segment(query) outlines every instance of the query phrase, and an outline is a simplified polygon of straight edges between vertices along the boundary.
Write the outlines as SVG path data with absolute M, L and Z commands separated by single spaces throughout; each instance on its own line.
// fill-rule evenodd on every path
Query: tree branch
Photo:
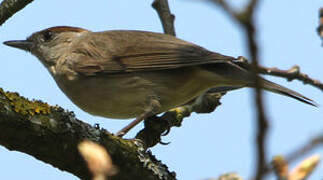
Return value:
M 314 149 L 318 147 L 323 145 L 323 134 L 316 136 L 309 140 L 309 141 L 299 148 L 298 148 L 295 150 L 284 156 L 284 158 L 287 164 L 290 164 L 299 158 L 310 152 Z M 267 164 L 265 169 L 264 173 L 267 174 L 274 171 L 274 167 L 270 164 Z
M 247 39 L 247 45 L 249 54 L 250 54 L 253 67 L 252 69 L 254 74 L 255 90 L 255 104 L 257 111 L 257 135 L 256 139 L 257 143 L 257 151 L 256 180 L 262 180 L 264 170 L 266 166 L 265 151 L 267 131 L 268 131 L 268 122 L 266 117 L 265 110 L 263 102 L 261 86 L 261 82 L 258 75 L 258 68 L 260 61 L 258 50 L 258 45 L 256 41 L 256 37 L 257 33 L 256 27 L 254 24 L 254 13 L 259 1 L 257 0 L 250 0 L 245 9 L 238 13 L 234 11 L 232 7 L 224 0 L 210 0 L 213 2 L 221 6 L 227 13 L 232 18 L 241 25 L 241 27 L 245 30 Z
M 155 158 L 150 152 L 146 152 L 139 140 L 125 140 L 114 136 L 105 130 L 93 127 L 75 118 L 73 113 L 65 110 L 59 107 L 54 107 L 39 101 L 30 101 L 20 96 L 16 93 L 5 92 L 0 88 L 0 144 L 8 149 L 26 153 L 38 159 L 62 170 L 69 172 L 82 179 L 89 179 L 91 176 L 83 159 L 78 152 L 77 145 L 84 140 L 90 140 L 102 145 L 108 151 L 112 158 L 113 162 L 119 169 L 119 173 L 108 179 L 119 179 L 123 180 L 142 179 L 149 179 L 153 180 L 164 179 L 175 179 L 174 173 L 169 172 L 167 167 Z
M 167 0 L 154 0 L 153 4 L 152 2 L 152 7 L 156 10 L 158 14 L 163 27 L 164 33 L 169 34 L 175 36 L 176 36 L 174 25 L 174 21 L 175 17 L 173 14 L 171 14 L 169 6 Z
M 3 23 L 17 12 L 22 9 L 34 0 L 3 0 L 0 5 L 0 25 L 4 24 Z
M 263 179 L 264 171 L 266 164 L 266 140 L 268 128 L 268 121 L 265 112 L 265 107 L 264 109 L 260 77 L 259 79 L 257 68 L 260 64 L 260 60 L 258 50 L 258 45 L 256 41 L 256 28 L 254 24 L 254 9 L 257 4 L 258 0 L 251 0 L 245 11 L 248 20 L 244 22 L 240 22 L 243 24 L 247 34 L 247 41 L 249 52 L 250 53 L 253 66 L 254 78 L 256 88 L 255 89 L 255 103 L 257 110 L 257 135 L 256 139 L 257 143 L 257 153 L 256 176 L 255 180 L 259 180 Z
M 317 31 L 322 40 L 323 40 L 323 8 L 320 8 L 319 13 L 319 25 L 317 29 Z M 322 45 L 323 47 L 323 42 Z
M 283 70 L 273 67 L 275 68 L 269 68 L 261 66 L 258 67 L 259 73 L 269 75 L 280 77 L 284 77 L 285 78 L 289 81 L 295 80 L 296 79 L 304 83 L 305 84 L 309 84 L 323 91 L 323 83 L 318 80 L 312 78 L 307 75 L 308 74 L 301 73 L 300 68 L 299 66 L 295 65 L 294 66 L 287 70 Z
M 285 156 L 287 162 L 290 163 L 294 161 L 302 156 L 303 156 L 319 146 L 322 146 L 323 144 L 323 134 L 316 136 L 312 138 L 306 143 L 301 147 L 297 149 L 289 154 Z

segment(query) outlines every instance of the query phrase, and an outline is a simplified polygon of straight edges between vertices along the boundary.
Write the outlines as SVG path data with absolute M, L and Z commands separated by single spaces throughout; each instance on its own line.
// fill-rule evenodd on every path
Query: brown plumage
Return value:
M 93 32 L 80 28 L 62 26 L 54 27 L 35 33 L 23 41 L 8 41 L 4 44 L 29 51 L 39 58 L 52 75 L 60 88 L 71 100 L 83 110 L 92 114 L 112 118 L 128 118 L 137 117 L 134 123 L 122 130 L 120 134 L 126 133 L 129 129 L 145 117 L 160 113 L 188 102 L 213 88 L 224 89 L 228 90 L 245 87 L 254 87 L 253 75 L 248 69 L 240 65 L 235 58 L 210 51 L 191 43 L 184 41 L 172 36 L 158 33 L 139 31 L 129 31 L 125 30 L 115 31 Z M 277 93 L 291 97 L 308 104 L 315 105 L 313 101 L 296 92 L 266 80 L 262 78 L 262 88 Z

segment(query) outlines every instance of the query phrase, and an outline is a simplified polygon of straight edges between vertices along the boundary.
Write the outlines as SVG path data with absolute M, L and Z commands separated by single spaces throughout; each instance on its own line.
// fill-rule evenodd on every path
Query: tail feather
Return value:
M 270 81 L 266 80 L 262 78 L 261 77 L 262 88 L 269 91 L 280 94 L 293 98 L 307 104 L 317 107 L 318 105 L 316 102 L 311 99 L 310 99 L 295 91 L 289 89 L 277 84 Z
M 253 79 L 253 74 L 249 72 L 249 71 L 248 67 L 245 67 L 240 65 L 233 62 L 227 61 L 229 62 L 215 64 L 212 66 L 207 66 L 207 68 L 211 70 L 213 72 L 226 78 L 227 78 L 228 82 L 234 82 L 238 83 L 230 85 L 232 86 L 224 87 L 230 90 L 236 89 L 240 87 L 255 87 Z M 307 104 L 317 107 L 319 105 L 311 99 L 308 98 L 299 93 L 272 82 L 261 78 L 262 88 L 269 91 L 290 97 Z

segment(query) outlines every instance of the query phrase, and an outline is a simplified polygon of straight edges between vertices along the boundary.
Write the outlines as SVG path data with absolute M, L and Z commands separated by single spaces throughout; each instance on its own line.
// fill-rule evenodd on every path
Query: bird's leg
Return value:
M 145 112 L 140 115 L 133 121 L 129 124 L 116 133 L 116 136 L 122 137 L 123 136 L 130 130 L 146 118 L 154 115 L 159 112 L 160 106 L 160 105 L 159 101 L 155 99 L 152 99 L 151 98 L 149 107 L 145 110 Z

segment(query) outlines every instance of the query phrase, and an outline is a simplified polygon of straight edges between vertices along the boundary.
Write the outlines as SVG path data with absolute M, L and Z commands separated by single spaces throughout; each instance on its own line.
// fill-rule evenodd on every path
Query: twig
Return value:
M 293 162 L 299 158 L 310 152 L 314 149 L 318 147 L 323 145 L 323 134 L 319 135 L 314 137 L 309 141 L 301 147 L 296 149 L 296 150 L 290 153 L 285 156 L 284 157 L 285 160 L 287 164 L 289 164 Z M 267 164 L 264 171 L 264 174 L 267 174 L 273 171 L 274 169 L 272 165 L 271 164 Z
M 224 11 L 233 19 L 236 20 L 238 19 L 238 15 L 237 14 L 233 9 L 226 1 L 227 0 L 211 0 L 211 2 L 215 3 L 221 6 Z
M 283 70 L 273 67 L 275 68 L 268 68 L 261 66 L 258 67 L 259 73 L 269 75 L 275 76 L 282 77 L 286 78 L 288 81 L 291 81 L 296 79 L 303 82 L 305 84 L 309 84 L 323 91 L 323 83 L 318 80 L 312 78 L 307 75 L 308 74 L 301 73 L 300 68 L 300 67 L 296 65 L 287 70 Z
M 323 40 L 323 8 L 320 8 L 319 13 L 319 28 L 318 26 L 317 31 L 322 40 Z M 323 47 L 323 42 L 322 45 Z
M 246 32 L 248 49 L 249 53 L 251 57 L 253 67 L 255 87 L 255 103 L 257 110 L 257 139 L 256 137 L 257 143 L 257 162 L 256 169 L 257 167 L 255 178 L 257 180 L 261 180 L 263 176 L 264 169 L 266 165 L 265 152 L 266 139 L 268 126 L 268 122 L 265 113 L 263 102 L 261 86 L 260 81 L 258 74 L 257 68 L 260 63 L 258 52 L 258 46 L 256 40 L 256 32 L 257 34 L 256 28 L 254 24 L 254 12 L 259 0 L 250 0 L 246 7 L 243 11 L 238 13 L 233 10 L 228 3 L 224 0 L 210 0 L 215 3 L 216 3 L 222 7 L 230 16 L 232 18 L 238 22 Z
M 0 25 L 1 25 L 8 19 L 17 12 L 22 9 L 27 5 L 33 1 L 34 0 L 3 0 L 0 5 Z
M 298 158 L 308 153 L 319 146 L 322 146 L 323 144 L 323 135 L 320 135 L 313 138 L 307 143 L 300 148 L 298 149 L 286 156 L 286 160 L 289 164 L 290 163 L 294 161 Z
M 169 6 L 167 0 L 154 0 L 153 4 L 152 2 L 152 7 L 156 10 L 162 23 L 163 28 L 164 32 L 164 33 L 169 34 L 175 36 L 176 36 L 174 25 L 174 21 L 175 17 L 173 14 L 171 14 Z
M 249 52 L 251 56 L 253 66 L 255 86 L 256 86 L 255 91 L 255 103 L 257 110 L 257 137 L 256 136 L 257 144 L 257 155 L 256 176 L 255 180 L 260 180 L 264 177 L 263 176 L 264 169 L 266 165 L 266 151 L 266 147 L 265 149 L 266 144 L 266 140 L 268 128 L 268 122 L 265 114 L 265 110 L 263 102 L 261 84 L 261 82 L 258 75 L 257 68 L 259 63 L 258 46 L 255 39 L 256 34 L 256 30 L 253 21 L 253 10 L 256 3 L 250 3 L 249 7 L 252 6 L 250 14 L 249 21 L 243 24 L 245 24 L 245 28 L 247 31 L 248 42 L 249 46 L 248 45 Z M 254 2 L 256 1 L 252 1 L 250 2 Z

